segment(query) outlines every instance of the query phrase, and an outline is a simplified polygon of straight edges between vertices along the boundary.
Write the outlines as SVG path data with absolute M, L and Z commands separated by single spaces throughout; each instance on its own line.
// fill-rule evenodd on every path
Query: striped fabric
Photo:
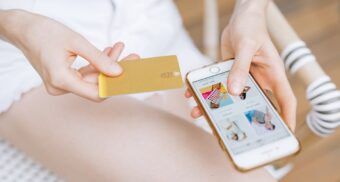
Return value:
M 340 91 L 336 89 L 336 85 L 331 81 L 330 77 L 325 75 L 313 81 L 308 87 L 306 92 L 307 98 L 312 106 L 312 110 L 308 114 L 306 119 L 309 127 L 314 133 L 322 137 L 325 137 L 332 133 L 336 128 L 340 126 Z M 305 65 L 316 60 L 314 56 L 303 41 L 298 41 L 291 44 L 284 49 L 281 55 L 287 69 L 293 74 Z
M 288 70 L 293 74 L 303 66 L 308 63 L 316 61 L 316 59 L 314 55 L 312 54 L 310 49 L 306 47 L 306 44 L 302 41 L 298 41 L 291 44 L 284 49 L 281 55 L 282 59 L 283 59 L 287 70 Z

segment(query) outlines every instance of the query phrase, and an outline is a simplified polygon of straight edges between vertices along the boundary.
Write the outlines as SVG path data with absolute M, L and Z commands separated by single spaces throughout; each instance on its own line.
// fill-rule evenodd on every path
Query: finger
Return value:
M 111 50 L 108 55 L 110 56 L 108 57 L 112 60 L 110 61 L 117 62 L 119 58 L 119 57 L 121 54 L 124 48 L 124 44 L 122 42 L 118 42 L 114 44 Z
M 98 75 L 98 71 L 97 70 L 93 65 L 89 64 L 85 66 L 80 68 L 78 71 L 84 78 L 89 75 Z M 108 47 L 106 48 L 105 48 L 103 52 L 105 55 L 109 55 L 112 49 L 112 47 Z M 87 80 L 86 78 L 85 80 Z
M 98 77 L 99 73 L 95 68 L 93 65 L 89 64 L 88 65 L 81 68 L 78 71 L 82 77 L 83 80 L 87 82 L 97 84 L 98 82 Z M 105 55 L 109 55 L 111 53 L 112 47 L 106 47 L 103 52 Z
M 117 62 L 112 62 L 108 56 L 104 53 L 99 50 L 95 47 L 89 42 L 85 39 L 81 37 L 76 39 L 75 38 L 73 45 L 73 51 L 78 55 L 82 57 L 88 61 L 98 70 L 103 73 L 110 76 L 116 76 L 122 73 L 122 69 Z
M 268 89 L 261 89 L 263 90 L 265 95 L 270 101 L 276 111 L 281 114 L 280 105 L 279 107 L 278 102 L 274 95 L 272 91 Z M 268 88 L 270 88 L 269 86 Z
M 223 33 L 221 40 L 221 49 L 222 59 L 225 60 L 231 59 L 234 58 L 233 50 L 231 44 L 230 45 L 230 40 L 229 33 L 227 32 L 225 33 Z
M 89 64 L 90 65 L 85 66 L 78 70 L 78 72 L 80 75 L 79 77 L 83 79 L 85 81 L 91 83 L 96 84 L 98 83 L 98 79 L 99 73 L 93 66 Z M 77 71 L 76 69 L 75 71 Z
M 46 91 L 51 95 L 56 96 L 62 95 L 68 93 L 68 92 L 62 89 L 57 88 L 48 84 L 45 84 Z
M 109 56 L 112 50 L 112 47 L 106 47 L 103 52 L 104 54 Z
M 187 88 L 184 95 L 187 99 L 188 98 L 192 97 L 192 94 L 189 88 Z
M 123 61 L 128 60 L 139 60 L 140 58 L 141 57 L 137 54 L 129 54 L 129 55 L 125 57 L 122 59 Z
M 84 81 L 82 80 L 77 79 L 72 82 L 73 83 L 69 85 L 68 90 L 73 93 L 84 98 L 94 101 L 100 101 L 103 99 L 99 98 L 98 90 L 98 86 L 96 84 L 92 84 Z
M 72 72 L 67 71 L 67 72 L 63 74 L 65 82 L 63 86 L 64 89 L 77 95 L 90 100 L 95 101 L 100 101 L 104 99 L 99 98 L 98 87 L 99 86 L 95 83 L 91 83 L 84 80 L 83 81 L 83 77 L 79 75 L 79 73 L 75 70 L 70 71 Z
M 256 44 L 255 42 L 249 41 L 241 41 L 236 50 L 235 51 L 235 60 L 232 66 L 227 82 L 228 87 L 228 91 L 233 95 L 239 95 L 242 91 L 246 83 L 247 78 L 249 73 L 249 71 L 253 56 L 255 55 L 257 51 Z
M 89 64 L 85 66 L 80 68 L 78 71 L 81 75 L 83 75 L 91 73 L 98 73 L 97 69 L 93 66 L 93 65 Z
M 94 84 L 98 84 L 98 79 L 99 73 L 97 72 L 91 72 L 93 73 L 88 73 L 83 75 L 82 77 L 82 81 L 83 80 L 86 82 Z
M 199 107 L 197 106 L 193 108 L 191 113 L 191 117 L 196 118 L 197 118 L 203 115 L 202 114 L 202 113 Z
M 280 108 L 283 119 L 292 131 L 294 131 L 296 126 L 296 114 L 297 104 L 296 99 L 288 81 L 289 80 L 281 80 L 281 82 L 277 84 L 275 88 L 273 89 L 274 91 L 274 95 L 277 100 L 278 104 Z
M 292 131 L 294 131 L 296 126 L 296 118 L 297 102 L 293 91 L 290 85 L 283 67 L 284 66 L 280 64 L 276 64 L 274 65 L 278 65 L 275 69 L 274 67 L 274 72 L 272 73 L 273 77 L 273 82 L 272 80 L 273 85 L 271 85 L 273 92 L 274 96 L 276 99 L 277 103 L 280 108 L 283 119 L 287 124 Z M 269 44 L 264 46 L 265 51 L 264 51 L 266 55 L 270 55 L 272 61 L 282 62 L 273 44 L 269 42 Z

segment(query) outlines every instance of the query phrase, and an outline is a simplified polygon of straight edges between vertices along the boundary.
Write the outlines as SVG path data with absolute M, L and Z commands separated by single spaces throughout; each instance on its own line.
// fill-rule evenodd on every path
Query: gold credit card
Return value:
M 183 85 L 182 77 L 180 71 L 179 65 L 176 56 L 165 56 L 161 57 L 148 58 L 139 60 L 120 61 L 119 63 L 123 69 L 123 73 L 117 77 L 110 77 L 103 74 L 100 74 L 98 78 L 99 86 L 99 96 L 103 98 L 116 95 L 137 93 L 170 89 L 181 88 Z

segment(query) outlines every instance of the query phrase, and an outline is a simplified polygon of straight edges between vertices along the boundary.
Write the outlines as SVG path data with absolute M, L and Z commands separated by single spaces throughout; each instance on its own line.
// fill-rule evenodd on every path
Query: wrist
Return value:
M 0 25 L 0 33 L 2 36 L 4 38 L 15 45 L 17 47 L 20 41 L 20 37 L 22 37 L 22 31 L 25 31 L 25 27 L 28 27 L 29 17 L 27 12 L 23 10 L 1 10 L 0 13 L 1 20 Z
M 266 10 L 268 5 L 271 0 L 238 0 L 236 1 L 235 10 L 238 11 L 243 11 L 256 14 L 265 15 Z
M 259 7 L 265 8 L 269 3 L 271 0 L 236 0 L 236 4 L 248 4 L 257 5 Z

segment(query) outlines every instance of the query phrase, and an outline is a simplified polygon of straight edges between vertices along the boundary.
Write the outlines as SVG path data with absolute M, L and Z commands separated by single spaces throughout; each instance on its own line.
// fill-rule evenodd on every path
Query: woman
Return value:
M 71 181 L 219 181 L 249 180 L 268 181 L 274 180 L 264 171 L 258 170 L 244 174 L 236 172 L 220 150 L 212 136 L 195 127 L 179 117 L 147 104 L 142 100 L 158 97 L 154 93 L 134 96 L 119 96 L 97 103 L 92 101 L 99 101 L 96 77 L 99 71 L 114 77 L 123 71 L 116 62 L 123 50 L 123 43 L 118 43 L 111 47 L 106 47 L 121 39 L 127 46 L 128 52 L 135 52 L 144 57 L 168 54 L 178 54 L 183 72 L 207 63 L 206 59 L 197 51 L 184 32 L 178 14 L 171 1 L 151 0 L 142 2 L 137 0 L 69 1 L 63 0 L 35 1 L 19 0 L 7 2 L 2 0 L 0 4 L 2 8 L 0 12 L 0 35 L 5 40 L 1 42 L 1 66 L 0 77 L 2 86 L 1 97 L 0 135 L 64 179 Z M 280 104 L 284 118 L 293 129 L 295 121 L 295 100 L 286 78 L 283 67 L 266 31 L 265 12 L 269 1 L 262 0 L 255 3 L 249 0 L 239 0 L 236 4 L 233 16 L 222 37 L 222 53 L 224 59 L 233 57 L 237 60 L 228 79 L 229 92 L 238 95 L 243 89 L 247 73 L 250 69 L 262 87 L 275 93 Z M 202 114 L 198 108 L 193 108 L 192 117 L 197 117 Z M 137 55 L 123 53 L 126 59 L 138 59 Z M 190 98 L 190 93 L 186 91 L 186 96 Z M 82 60 L 77 57 L 85 59 L 89 64 Z

